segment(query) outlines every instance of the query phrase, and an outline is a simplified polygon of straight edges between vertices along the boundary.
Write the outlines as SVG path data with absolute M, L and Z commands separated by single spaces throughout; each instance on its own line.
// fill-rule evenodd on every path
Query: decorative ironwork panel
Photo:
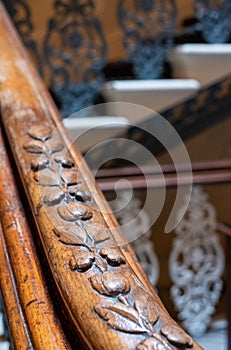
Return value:
M 194 5 L 195 12 L 197 17 L 201 24 L 202 30 L 202 34 L 206 42 L 211 43 L 224 43 L 228 41 L 230 37 L 231 31 L 231 4 L 230 0 L 195 0 Z
M 152 284 L 156 286 L 159 279 L 159 273 L 160 271 L 158 258 L 155 252 L 153 243 L 150 238 L 151 234 L 151 230 L 145 231 L 147 227 L 150 227 L 149 222 L 149 218 L 148 214 L 143 209 L 143 216 L 136 215 L 140 212 L 142 206 L 140 199 L 136 198 L 130 199 L 130 191 L 123 190 L 119 192 L 117 199 L 112 206 L 115 215 L 121 226 L 126 225 L 124 231 L 123 231 L 127 240 L 130 242 L 144 270 L 148 276 Z
M 22 0 L 5 0 L 3 2 L 15 25 L 26 47 L 29 51 L 41 75 L 43 75 L 43 70 L 42 61 L 39 52 L 37 42 L 33 39 L 32 34 L 34 29 L 32 20 L 31 11 L 29 6 L 26 1 Z
M 133 64 L 135 75 L 141 79 L 152 79 L 159 78 L 163 71 L 164 63 L 166 59 L 166 55 L 173 42 L 173 31 L 176 21 L 176 6 L 174 0 L 156 0 L 120 0 L 118 9 L 119 15 L 119 21 L 124 33 L 124 44 L 128 54 L 129 58 Z
M 207 196 L 200 187 L 194 187 L 187 213 L 175 230 L 177 235 L 174 241 L 172 250 L 170 255 L 169 264 L 170 275 L 174 283 L 171 289 L 171 296 L 176 307 L 179 312 L 178 316 L 183 322 L 184 327 L 192 334 L 196 336 L 203 334 L 207 329 L 210 323 L 212 314 L 215 312 L 215 307 L 221 295 L 222 287 L 223 283 L 221 278 L 224 268 L 224 253 L 216 232 L 217 225 L 215 208 L 208 202 Z
M 47 33 L 45 38 L 44 47 L 45 58 L 50 70 L 51 77 L 50 80 L 51 89 L 55 96 L 61 105 L 61 113 L 65 117 L 81 109 L 92 105 L 104 79 L 102 73 L 102 69 L 105 64 L 106 58 L 106 44 L 100 21 L 95 17 L 93 0 L 57 0 L 54 4 L 54 16 L 50 19 Z

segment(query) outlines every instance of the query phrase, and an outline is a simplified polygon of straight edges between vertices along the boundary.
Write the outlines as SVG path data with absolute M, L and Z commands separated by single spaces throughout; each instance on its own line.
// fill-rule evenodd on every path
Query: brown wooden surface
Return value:
M 28 331 L 26 323 L 24 319 L 21 306 L 18 297 L 16 289 L 15 282 L 9 258 L 3 236 L 3 230 L 0 224 L 0 286 L 2 295 L 4 302 L 4 307 L 7 317 L 8 321 L 8 325 L 10 332 L 11 338 L 11 342 L 14 349 L 32 349 L 31 342 Z
M 61 328 L 48 293 L 34 246 L 31 233 L 26 218 L 19 196 L 7 156 L 6 150 L 0 133 L 0 157 L 1 161 L 0 176 L 1 191 L 0 192 L 0 217 L 3 230 L 0 241 L 0 256 L 1 260 L 0 279 L 1 286 L 6 307 L 6 312 L 9 317 L 9 323 L 12 336 L 12 340 L 15 349 L 35 348 L 40 350 L 57 348 L 62 349 L 70 349 Z
M 69 141 L 63 128 L 59 123 L 59 116 L 43 85 L 31 64 L 1 5 L 0 10 L 0 41 L 2 49 L 0 59 L 0 77 L 1 83 L 0 96 L 2 120 L 22 179 L 39 232 L 44 251 L 54 277 L 60 297 L 65 303 L 66 313 L 73 325 L 73 333 L 80 334 L 87 349 L 138 349 L 201 349 L 169 316 L 140 266 L 134 259 L 134 254 L 124 240 L 116 221 L 110 213 L 102 195 L 96 188 L 90 172 L 79 153 L 69 147 Z M 47 337 L 48 327 L 44 324 L 42 333 L 37 329 L 37 325 L 24 310 L 28 320 L 28 324 L 36 335 L 34 339 L 37 348 L 37 343 Z M 25 288 L 24 292 L 30 301 L 30 289 Z M 63 348 L 63 345 L 58 346 L 54 343 L 52 348 Z M 36 307 L 38 303 L 32 303 L 30 307 Z M 44 309 L 44 318 L 48 316 Z M 43 349 L 49 349 L 48 345 Z

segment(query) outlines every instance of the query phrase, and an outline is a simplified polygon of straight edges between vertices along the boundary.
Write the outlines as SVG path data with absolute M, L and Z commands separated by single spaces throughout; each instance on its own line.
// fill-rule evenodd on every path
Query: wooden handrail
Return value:
M 117 222 L 105 203 L 103 196 L 96 186 L 90 172 L 79 153 L 71 147 L 65 130 L 61 124 L 59 115 L 44 86 L 31 63 L 1 3 L 0 8 L 0 38 L 1 46 L 0 63 L 0 97 L 2 122 L 27 196 L 43 249 L 56 285 L 56 302 L 63 306 L 66 317 L 69 321 L 72 333 L 81 339 L 81 347 L 85 349 L 110 349 L 114 350 L 133 349 L 164 349 L 168 350 L 185 349 L 202 349 L 170 317 L 140 266 L 135 259 L 133 251 L 124 239 Z M 29 300 L 20 290 L 22 281 L 18 280 L 18 285 L 22 311 L 33 349 L 68 349 L 69 345 L 66 341 L 59 324 L 53 321 L 57 328 L 50 331 L 44 319 L 34 319 L 22 304 L 31 306 L 31 314 L 43 312 L 36 302 L 30 304 L 34 299 Z M 17 221 L 18 213 L 14 206 L 0 209 L 5 241 L 8 228 L 5 216 L 8 209 L 10 217 L 8 225 L 11 225 L 12 209 L 15 215 L 13 219 Z M 10 178 L 10 174 L 2 170 L 1 189 L 2 199 L 10 197 L 7 188 L 11 192 L 13 188 L 4 185 L 4 175 Z M 28 276 L 32 284 L 45 285 L 39 276 Z M 44 315 L 49 319 L 55 311 L 51 308 L 48 314 L 44 311 Z M 32 239 L 38 239 L 34 232 L 26 230 Z M 17 264 L 12 254 L 11 261 L 12 269 Z M 10 243 L 7 251 L 10 256 Z M 36 273 L 35 266 L 32 272 Z M 29 208 L 23 208 L 28 212 Z
M 14 349 L 20 349 L 24 348 L 31 349 L 35 347 L 42 350 L 56 348 L 71 349 L 64 335 L 56 314 L 52 303 L 46 289 L 46 285 L 35 249 L 30 228 L 26 219 L 26 214 L 23 208 L 7 155 L 6 148 L 3 141 L 2 135 L 0 133 L 0 156 L 1 160 L 0 177 L 1 190 L 0 203 L 1 228 L 0 245 L 0 259 L 1 263 L 0 272 L 0 284 L 5 304 L 7 314 L 12 316 L 8 318 L 12 342 Z

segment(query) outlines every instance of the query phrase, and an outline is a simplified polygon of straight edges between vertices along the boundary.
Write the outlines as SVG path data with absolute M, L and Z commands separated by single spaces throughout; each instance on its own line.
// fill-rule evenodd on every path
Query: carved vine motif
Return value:
M 106 229 L 99 228 L 88 233 L 88 224 L 94 216 L 97 221 L 97 212 L 91 195 L 81 189 L 82 179 L 78 172 L 72 157 L 65 148 L 58 132 L 53 132 L 49 126 L 34 125 L 28 132 L 29 140 L 23 145 L 26 151 L 33 154 L 31 162 L 31 170 L 35 181 L 41 190 L 41 206 L 54 208 L 56 222 L 60 222 L 63 224 L 54 229 L 55 234 L 61 243 L 75 245 L 75 253 L 69 261 L 69 267 L 73 272 L 86 273 L 86 277 L 94 291 L 104 296 L 101 302 L 95 306 L 95 311 L 98 316 L 105 321 L 108 326 L 118 331 L 135 334 L 143 334 L 145 338 L 137 345 L 136 350 L 166 349 L 168 350 L 193 348 L 193 339 L 176 325 L 162 324 L 160 310 L 153 296 L 151 296 L 134 274 L 129 270 L 122 252 L 117 247 Z

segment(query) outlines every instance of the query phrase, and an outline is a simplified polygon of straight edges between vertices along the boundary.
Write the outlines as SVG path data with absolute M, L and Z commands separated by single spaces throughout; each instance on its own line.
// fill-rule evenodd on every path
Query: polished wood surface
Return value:
M 31 232 L 26 219 L 26 215 L 21 203 L 19 195 L 13 175 L 11 170 L 2 136 L 0 134 L 0 156 L 1 160 L 0 177 L 1 190 L 0 195 L 0 213 L 2 229 L 0 240 L 0 283 L 7 314 L 9 317 L 9 326 L 12 337 L 12 342 L 15 349 L 49 349 L 60 348 L 71 349 L 64 335 L 54 310 L 52 302 L 46 289 L 46 284 L 44 280 L 37 255 L 35 250 Z
M 140 349 L 202 349 L 170 317 L 137 261 L 130 247 L 124 239 L 115 219 L 104 200 L 103 196 L 96 186 L 90 172 L 79 153 L 71 147 L 55 107 L 31 63 L 1 4 L 0 9 L 0 39 L 2 50 L 0 56 L 0 96 L 2 121 L 30 206 L 24 210 L 32 212 L 39 234 L 39 239 L 32 231 L 33 239 L 40 240 L 56 286 L 55 302 L 63 306 L 67 321 L 72 329 L 72 334 L 81 339 L 82 343 L 77 348 L 107 350 Z M 17 221 L 20 214 L 16 206 L 19 200 L 10 193 L 14 190 L 11 186 L 10 174 L 6 171 L 7 166 L 2 169 L 1 190 L 5 205 L 1 212 L 1 219 L 5 238 L 7 230 L 11 230 L 11 235 L 15 234 L 15 240 L 9 244 L 7 251 L 11 260 L 9 264 L 17 270 L 17 289 L 20 296 L 22 312 L 34 349 L 68 349 L 69 345 L 66 341 L 59 323 L 55 321 L 55 311 L 49 301 L 43 303 L 45 295 L 36 296 L 32 293 L 44 293 L 44 285 L 34 251 L 30 254 L 35 260 L 28 261 L 25 250 L 27 242 L 21 236 L 21 226 L 11 225 L 13 219 Z M 26 277 L 24 267 L 34 274 Z M 10 197 L 10 207 L 6 209 Z

